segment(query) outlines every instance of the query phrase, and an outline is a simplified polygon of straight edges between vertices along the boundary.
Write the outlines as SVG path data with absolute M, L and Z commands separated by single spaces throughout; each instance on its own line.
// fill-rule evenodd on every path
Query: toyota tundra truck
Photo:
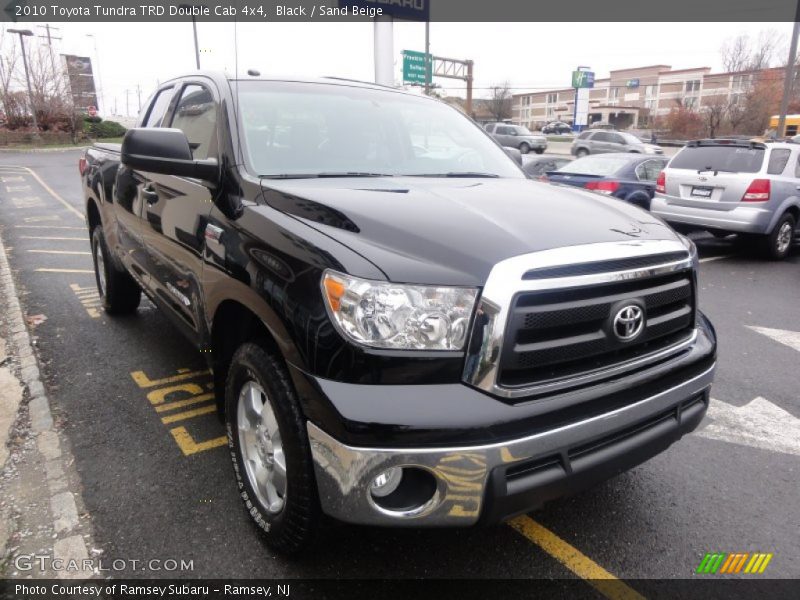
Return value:
M 597 483 L 642 463 L 697 427 L 706 413 L 715 366 L 716 338 L 712 325 L 697 308 L 697 252 L 693 243 L 648 213 L 616 199 L 527 179 L 519 167 L 489 135 L 461 112 L 435 99 L 373 84 L 336 79 L 237 79 L 203 71 L 161 83 L 121 145 L 96 144 L 79 160 L 98 291 L 109 316 L 134 313 L 144 293 L 197 348 L 213 372 L 214 392 L 226 428 L 236 485 L 247 511 L 272 547 L 283 553 L 298 553 L 311 541 L 325 515 L 344 522 L 377 526 L 461 527 L 498 522 Z

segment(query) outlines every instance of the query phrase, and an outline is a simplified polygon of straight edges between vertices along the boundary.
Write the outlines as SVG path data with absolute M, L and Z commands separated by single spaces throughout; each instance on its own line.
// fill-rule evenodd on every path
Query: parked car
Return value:
M 523 170 L 530 178 L 537 179 L 541 177 L 548 171 L 553 171 L 558 169 L 571 162 L 572 159 L 562 155 L 550 154 L 541 154 L 543 155 L 532 156 L 528 155 L 522 159 L 522 166 Z
M 624 200 L 648 210 L 654 194 L 657 177 L 667 164 L 667 158 L 625 153 L 581 157 L 556 170 L 546 172 L 548 182 L 580 187 Z
M 592 154 L 624 152 L 662 155 L 664 150 L 659 146 L 643 142 L 640 138 L 626 132 L 598 130 L 590 129 L 581 133 L 571 146 L 571 152 L 576 158 Z
M 560 121 L 556 121 L 546 124 L 543 128 L 542 126 L 541 132 L 545 134 L 572 134 L 572 127 L 568 124 Z
M 207 361 L 226 430 L 237 495 L 268 544 L 282 553 L 297 553 L 312 540 L 324 514 L 346 522 L 376 526 L 466 526 L 496 522 L 615 475 L 654 456 L 698 426 L 707 411 L 715 366 L 716 340 L 713 328 L 698 309 L 695 287 L 698 259 L 695 244 L 635 207 L 581 191 L 528 180 L 510 157 L 459 110 L 431 98 L 356 81 L 249 79 L 233 84 L 225 75 L 197 72 L 161 83 L 121 145 L 97 144 L 80 156 L 79 167 L 99 299 L 110 317 L 135 312 L 144 292 Z M 120 323 L 126 331 L 152 325 L 150 318 Z M 106 411 L 125 400 L 109 396 Z M 128 335 L 119 355 L 132 352 Z
M 658 179 L 652 211 L 676 227 L 705 229 L 717 235 L 736 233 L 753 236 L 768 257 L 777 260 L 787 257 L 793 242 L 800 217 L 800 146 L 793 143 L 765 143 L 729 139 L 725 140 L 703 140 L 691 142 L 675 155 Z
M 493 137 L 503 146 L 517 148 L 522 154 L 526 154 L 532 150 L 541 155 L 547 147 L 547 140 L 545 136 L 534 134 L 525 127 L 506 123 L 496 123 L 487 125 L 485 129 Z

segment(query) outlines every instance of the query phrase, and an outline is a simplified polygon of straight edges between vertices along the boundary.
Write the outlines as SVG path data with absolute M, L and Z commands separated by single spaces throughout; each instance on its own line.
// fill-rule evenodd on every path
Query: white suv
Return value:
M 673 157 L 657 180 L 655 196 L 651 204 L 651 211 L 677 228 L 705 229 L 717 235 L 736 233 L 756 236 L 768 257 L 777 260 L 785 258 L 790 250 L 800 216 L 800 144 L 788 143 L 763 143 L 740 140 L 702 140 L 691 142 Z

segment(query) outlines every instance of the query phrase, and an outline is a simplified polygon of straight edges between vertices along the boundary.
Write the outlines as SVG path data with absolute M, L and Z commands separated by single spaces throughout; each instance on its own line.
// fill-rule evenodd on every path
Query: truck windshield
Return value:
M 261 177 L 402 176 L 477 176 L 524 178 L 524 174 L 508 155 L 482 130 L 456 109 L 430 99 L 392 91 L 333 84 L 285 82 L 241 81 L 232 85 L 238 92 L 241 126 L 249 167 Z

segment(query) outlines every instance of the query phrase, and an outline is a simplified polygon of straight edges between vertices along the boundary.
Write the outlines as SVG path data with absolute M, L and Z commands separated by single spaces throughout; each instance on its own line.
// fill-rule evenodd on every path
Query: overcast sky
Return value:
M 475 97 L 485 96 L 487 87 L 508 80 L 515 91 L 569 87 L 570 73 L 576 65 L 591 66 L 598 78 L 606 77 L 611 69 L 659 64 L 671 65 L 674 69 L 705 66 L 721 69 L 719 49 L 726 39 L 744 32 L 756 38 L 761 31 L 773 30 L 786 41 L 792 32 L 790 23 L 430 23 L 432 54 L 475 61 Z M 191 20 L 185 23 L 56 23 L 61 40 L 55 43 L 59 52 L 89 56 L 97 63 L 92 39 L 85 34 L 95 34 L 99 59 L 99 70 L 107 106 L 103 113 L 113 111 L 115 98 L 118 113 L 125 114 L 125 89 L 130 89 L 130 113 L 137 113 L 135 86 L 141 85 L 143 101 L 158 82 L 194 69 L 194 53 Z M 365 80 L 374 79 L 372 23 L 238 23 L 239 74 L 253 67 L 265 74 L 312 76 L 328 75 Z M 197 23 L 202 67 L 235 72 L 234 23 Z M 398 22 L 394 24 L 395 72 L 400 80 L 403 49 L 424 50 L 424 23 Z M 464 95 L 462 81 L 436 78 L 449 95 Z

